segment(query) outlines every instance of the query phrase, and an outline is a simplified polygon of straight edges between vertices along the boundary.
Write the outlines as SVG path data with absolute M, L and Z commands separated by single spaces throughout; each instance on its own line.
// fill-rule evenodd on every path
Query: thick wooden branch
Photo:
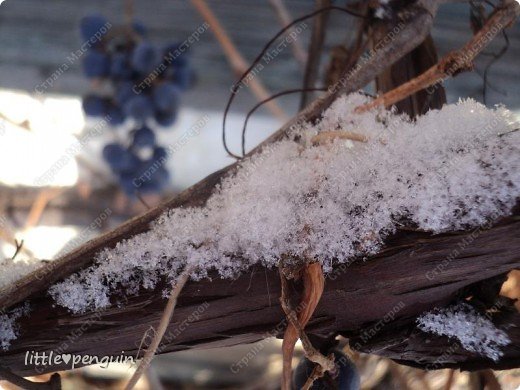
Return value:
M 46 289 L 52 284 L 91 264 L 96 253 L 105 248 L 114 247 L 117 242 L 148 230 L 150 223 L 168 209 L 178 207 L 203 206 L 221 179 L 228 174 L 234 171 L 237 167 L 235 163 L 211 175 L 174 198 L 142 215 L 130 220 L 116 229 L 89 242 L 66 255 L 52 262 L 42 270 L 31 274 L 0 292 L 0 311 L 21 302 L 30 296 Z M 387 42 L 383 42 L 354 69 L 348 69 L 326 95 L 312 103 L 256 148 L 248 154 L 250 155 L 259 151 L 266 145 L 287 137 L 295 125 L 318 118 L 339 94 L 357 91 L 375 78 L 379 73 L 420 44 L 429 33 L 438 3 L 434 0 L 420 0 L 420 6 L 413 5 L 406 22 L 402 24 L 398 34 Z
M 452 344 L 450 340 L 426 335 L 415 328 L 414 321 L 418 315 L 436 306 L 442 306 L 471 291 L 473 296 L 479 293 L 473 290 L 475 284 L 504 274 L 520 265 L 520 248 L 514 244 L 520 240 L 520 219 L 518 213 L 487 230 L 437 235 L 403 230 L 390 239 L 382 252 L 365 262 L 357 261 L 347 267 L 339 265 L 326 281 L 323 297 L 306 329 L 308 334 L 326 337 L 338 333 L 352 337 L 353 347 L 397 359 L 402 363 L 427 367 L 438 363 L 438 357 Z M 114 298 L 122 303 L 102 311 L 75 316 L 55 304 L 45 292 L 50 285 L 89 265 L 99 251 L 148 230 L 150 223 L 166 210 L 178 207 L 196 207 L 203 206 L 223 177 L 237 169 L 235 164 L 209 176 L 173 199 L 141 216 L 133 219 L 111 232 L 91 241 L 0 293 L 0 307 L 4 309 L 28 299 L 32 308 L 30 315 L 20 320 L 20 335 L 9 350 L 0 353 L 1 364 L 20 374 L 30 374 L 70 368 L 70 365 L 31 366 L 24 363 L 26 351 L 64 353 L 101 356 L 127 354 L 135 357 L 146 331 L 158 323 L 165 304 L 162 285 L 153 291 L 142 291 L 138 296 Z M 270 336 L 281 336 L 287 325 L 283 312 L 279 305 L 280 287 L 277 271 L 256 267 L 232 282 L 214 277 L 211 281 L 189 282 L 179 298 L 178 305 L 158 352 L 162 353 L 192 348 L 205 348 L 254 342 Z M 287 136 L 295 124 L 317 118 L 339 94 L 357 90 L 375 78 L 377 74 L 421 43 L 429 32 L 437 1 L 422 0 L 422 7 L 412 6 L 408 20 L 393 39 L 365 57 L 359 67 L 344 75 L 325 97 L 313 103 L 251 153 L 258 151 L 265 145 Z M 482 357 L 462 351 L 450 355 L 443 360 L 442 365 L 464 368 L 481 367 L 505 368 L 518 365 L 520 359 L 518 317 L 511 314 L 506 325 L 513 344 L 505 349 L 505 357 L 496 364 Z M 367 329 L 375 330 L 367 340 L 363 332 Z
M 336 266 L 335 271 L 327 277 L 323 297 L 306 328 L 307 334 L 323 336 L 340 333 L 351 337 L 353 347 L 396 359 L 405 364 L 431 367 L 454 342 L 417 331 L 414 324 L 415 318 L 423 312 L 449 303 L 458 297 L 469 295 L 478 296 L 477 283 L 502 275 L 520 266 L 520 216 L 518 212 L 489 229 L 438 235 L 403 230 L 389 240 L 385 249 L 367 261 L 357 261 L 348 266 Z M 255 342 L 269 336 L 281 336 L 287 324 L 279 303 L 280 285 L 278 271 L 256 267 L 232 282 L 215 277 L 212 281 L 189 282 L 181 293 L 173 319 L 159 348 L 159 353 L 194 348 L 206 348 Z M 165 304 L 162 286 L 153 291 L 146 291 L 104 311 L 82 315 L 72 315 L 62 308 L 56 307 L 50 297 L 44 294 L 31 297 L 32 313 L 19 321 L 21 334 L 8 351 L 0 353 L 1 364 L 21 374 L 70 368 L 65 365 L 38 367 L 23 364 L 26 351 L 119 356 L 123 350 L 128 355 L 136 355 L 143 336 L 150 327 L 157 324 Z M 505 323 L 513 344 L 505 348 L 506 355 L 497 363 L 477 355 L 462 351 L 447 356 L 443 364 L 461 368 L 485 367 L 504 368 L 518 365 L 520 358 L 520 337 L 518 315 Z
M 388 107 L 403 100 L 407 97 L 426 88 L 434 86 L 457 74 L 464 71 L 473 69 L 473 61 L 484 48 L 504 29 L 510 26 L 517 18 L 520 14 L 520 6 L 518 2 L 514 1 L 510 1 L 507 5 L 495 12 L 486 23 L 484 27 L 467 43 L 459 50 L 450 53 L 443 58 L 439 62 L 417 77 L 386 93 L 367 104 L 358 108 L 357 112 L 363 112 L 381 105 Z M 433 93 L 435 90 L 427 92 Z

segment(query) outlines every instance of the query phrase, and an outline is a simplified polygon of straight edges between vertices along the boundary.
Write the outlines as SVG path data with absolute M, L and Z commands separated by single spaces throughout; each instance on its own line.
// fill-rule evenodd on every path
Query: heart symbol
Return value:
M 66 363 L 64 364 L 68 364 L 71 358 L 71 354 L 62 354 L 61 356 L 62 360 Z

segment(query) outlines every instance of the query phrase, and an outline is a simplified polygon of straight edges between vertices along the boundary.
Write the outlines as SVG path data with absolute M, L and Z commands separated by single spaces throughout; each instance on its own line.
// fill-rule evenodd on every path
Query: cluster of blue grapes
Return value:
M 106 81 L 110 86 L 110 95 L 90 94 L 83 97 L 83 109 L 86 115 L 105 118 L 109 125 L 115 128 L 124 128 L 128 123 L 131 130 L 126 132 L 122 142 L 107 144 L 103 150 L 103 156 L 116 176 L 122 189 L 131 197 L 138 193 L 157 193 L 163 191 L 169 183 L 169 175 L 164 163 L 167 157 L 166 150 L 157 144 L 154 129 L 171 127 L 176 119 L 182 93 L 194 84 L 194 74 L 185 53 L 180 54 L 178 42 L 159 49 L 147 40 L 147 28 L 137 21 L 130 26 L 107 29 L 108 21 L 101 15 L 90 15 L 81 19 L 80 30 L 83 41 L 91 43 L 83 59 L 83 70 L 86 77 L 95 81 L 94 86 Z M 107 31 L 99 40 L 91 39 L 100 36 L 100 31 Z

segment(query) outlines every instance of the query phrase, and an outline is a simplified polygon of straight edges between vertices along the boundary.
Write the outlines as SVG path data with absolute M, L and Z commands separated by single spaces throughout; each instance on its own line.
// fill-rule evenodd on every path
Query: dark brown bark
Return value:
M 392 90 L 398 86 L 416 77 L 433 66 L 438 62 L 438 56 L 433 39 L 430 34 L 423 43 L 403 57 L 392 66 L 377 77 L 376 81 L 378 93 L 384 93 Z M 423 114 L 432 109 L 440 109 L 446 102 L 446 94 L 443 86 L 441 84 L 431 92 L 424 90 L 418 92 L 410 96 L 395 104 L 395 106 L 398 112 L 406 113 L 411 117 L 415 117 Z M 375 35 L 381 37 L 387 34 L 388 28 L 376 28 Z
M 487 230 L 437 235 L 403 230 L 387 241 L 387 246 L 378 255 L 366 261 L 357 261 L 348 266 L 336 266 L 335 271 L 327 278 L 323 297 L 306 329 L 311 335 L 328 336 L 339 333 L 351 337 L 354 348 L 397 359 L 403 364 L 434 368 L 445 366 L 473 369 L 486 367 L 505 368 L 517 366 L 520 360 L 519 314 L 507 312 L 496 320 L 504 325 L 513 342 L 506 350 L 503 359 L 496 364 L 486 358 L 461 350 L 450 354 L 442 365 L 436 360 L 453 344 L 452 340 L 423 333 L 415 328 L 414 319 L 423 312 L 469 295 L 484 302 L 497 293 L 481 287 L 498 285 L 490 280 L 520 266 L 520 216 L 516 213 Z M 280 289 L 278 271 L 255 267 L 232 282 L 218 278 L 188 283 L 181 295 L 172 321 L 159 352 L 233 345 L 257 341 L 269 335 L 281 335 L 286 325 L 279 303 Z M 163 286 L 153 291 L 143 291 L 139 296 L 129 297 L 120 307 L 116 305 L 101 312 L 82 315 L 72 315 L 55 304 L 46 294 L 35 295 L 30 298 L 32 313 L 19 321 L 21 332 L 9 351 L 0 353 L 1 364 L 21 374 L 35 373 L 35 367 L 23 365 L 26 351 L 103 355 L 136 354 L 141 339 L 150 326 L 156 326 L 166 301 L 162 296 Z M 43 368 L 47 371 L 68 368 L 58 365 Z

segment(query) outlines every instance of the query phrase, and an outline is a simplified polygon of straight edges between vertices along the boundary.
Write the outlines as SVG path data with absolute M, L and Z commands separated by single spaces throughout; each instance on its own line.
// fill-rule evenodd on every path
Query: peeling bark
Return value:
M 488 230 L 435 235 L 422 232 L 401 231 L 387 241 L 386 247 L 376 256 L 365 261 L 359 260 L 348 265 L 337 265 L 334 272 L 327 276 L 323 296 L 306 328 L 307 334 L 327 337 L 337 333 L 352 337 L 352 347 L 369 352 L 398 359 L 400 363 L 424 367 L 440 363 L 436 360 L 454 343 L 450 340 L 421 332 L 415 328 L 414 321 L 417 316 L 436 306 L 443 306 L 460 297 L 472 295 L 489 304 L 498 289 L 483 289 L 482 286 L 495 286 L 494 278 L 520 267 L 520 216 L 517 210 L 514 215 L 501 221 Z M 282 336 L 288 323 L 278 302 L 281 291 L 278 272 L 257 266 L 233 281 L 222 280 L 215 274 L 213 279 L 187 283 L 179 298 L 177 308 L 159 349 L 159 353 L 189 349 L 227 346 L 254 342 L 269 336 Z M 120 307 L 116 305 L 103 311 L 75 316 L 58 306 L 45 293 L 33 295 L 30 300 L 32 310 L 29 317 L 20 320 L 20 337 L 13 342 L 9 351 L 0 353 L 1 364 L 21 374 L 34 374 L 36 367 L 23 365 L 26 351 L 60 351 L 65 353 L 99 355 L 120 355 L 122 351 L 134 357 L 145 331 L 158 322 L 165 303 L 162 294 L 165 284 L 152 291 L 142 291 L 138 296 L 128 297 Z M 505 348 L 505 356 L 498 363 L 462 350 L 449 356 L 442 366 L 465 368 L 509 368 L 518 365 L 520 357 L 519 315 L 515 312 L 508 317 L 497 317 L 496 322 L 505 321 L 512 344 Z M 42 368 L 47 372 L 68 368 L 61 364 Z M 460 252 L 450 261 L 446 261 L 456 249 Z M 367 341 L 360 343 L 362 336 Z

